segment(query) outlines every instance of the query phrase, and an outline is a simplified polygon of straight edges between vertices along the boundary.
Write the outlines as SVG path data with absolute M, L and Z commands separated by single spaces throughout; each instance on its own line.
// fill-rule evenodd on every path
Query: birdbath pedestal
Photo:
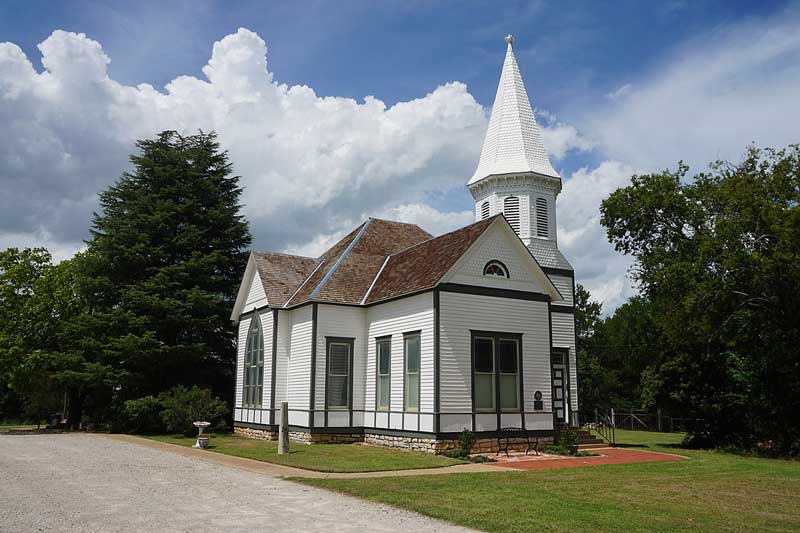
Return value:
M 198 428 L 198 435 L 194 448 L 200 448 L 205 449 L 208 447 L 209 437 L 203 436 L 203 430 L 210 426 L 210 423 L 205 421 L 196 421 L 192 424 Z

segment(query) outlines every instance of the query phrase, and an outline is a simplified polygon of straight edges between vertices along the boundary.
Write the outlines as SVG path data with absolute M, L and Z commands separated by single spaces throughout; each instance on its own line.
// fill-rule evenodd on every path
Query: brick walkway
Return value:
M 507 458 L 503 456 L 497 457 L 498 463 L 486 463 L 487 465 L 505 468 L 511 468 L 523 470 L 535 470 L 616 464 L 669 461 L 674 461 L 686 459 L 682 456 L 648 451 L 619 448 L 604 448 L 590 450 L 600 456 L 578 457 L 567 457 L 551 455 L 530 456 L 518 455 L 513 454 Z

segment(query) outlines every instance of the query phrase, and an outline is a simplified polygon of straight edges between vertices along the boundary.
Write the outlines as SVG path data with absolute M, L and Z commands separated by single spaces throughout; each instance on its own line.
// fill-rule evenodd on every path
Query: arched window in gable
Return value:
M 483 275 L 488 276 L 493 276 L 498 277 L 509 278 L 508 268 L 501 262 L 497 260 L 492 260 L 487 263 L 484 267 L 483 271 Z
M 248 334 L 246 343 L 245 352 L 243 402 L 244 407 L 253 407 L 260 408 L 262 404 L 263 392 L 264 357 L 264 344 L 262 328 L 260 318 L 256 312 L 253 317 Z
M 489 217 L 490 211 L 490 205 L 488 201 L 485 201 L 481 206 L 481 219 L 485 219 Z
M 514 231 L 519 235 L 520 231 L 520 221 L 519 198 L 515 196 L 509 196 L 504 199 L 504 215 Z

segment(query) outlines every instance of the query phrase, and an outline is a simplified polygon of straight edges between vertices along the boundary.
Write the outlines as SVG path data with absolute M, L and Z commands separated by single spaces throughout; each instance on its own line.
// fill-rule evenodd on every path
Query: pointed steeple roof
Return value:
M 489 176 L 501 174 L 531 172 L 557 178 L 561 178 L 551 164 L 541 139 L 541 133 L 533 113 L 513 50 L 513 37 L 509 34 L 506 38 L 508 46 L 496 96 L 491 115 L 478 166 L 469 183 L 471 185 Z

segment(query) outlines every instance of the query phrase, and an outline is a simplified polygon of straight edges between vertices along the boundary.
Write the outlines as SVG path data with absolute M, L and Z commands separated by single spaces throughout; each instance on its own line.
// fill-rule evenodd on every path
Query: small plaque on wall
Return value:
M 542 395 L 541 391 L 536 391 L 534 394 L 534 410 L 539 411 L 543 410 L 543 406 Z

